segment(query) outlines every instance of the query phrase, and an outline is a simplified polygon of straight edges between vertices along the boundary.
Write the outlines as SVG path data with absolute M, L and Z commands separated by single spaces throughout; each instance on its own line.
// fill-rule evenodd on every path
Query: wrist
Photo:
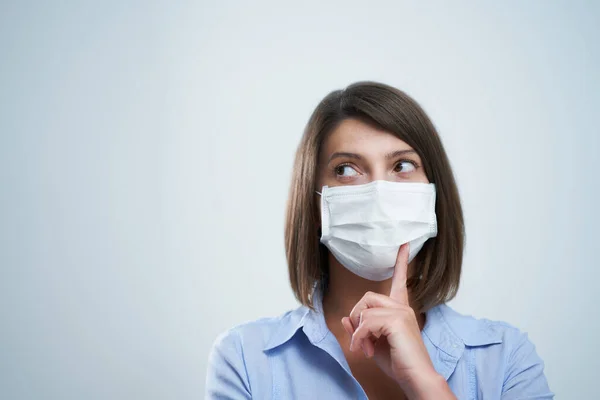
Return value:
M 456 399 L 456 398 L 451 391 L 444 377 L 432 369 L 431 371 L 423 372 L 417 374 L 399 383 L 409 399 L 421 400 L 434 399 L 438 400 L 447 399 Z

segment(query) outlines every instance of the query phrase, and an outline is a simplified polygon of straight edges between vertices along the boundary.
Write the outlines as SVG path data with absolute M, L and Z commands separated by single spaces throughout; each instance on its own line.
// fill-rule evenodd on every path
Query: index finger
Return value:
M 409 243 L 404 243 L 399 249 L 392 279 L 392 283 L 389 297 L 405 305 L 409 305 L 407 286 L 407 275 L 409 251 Z

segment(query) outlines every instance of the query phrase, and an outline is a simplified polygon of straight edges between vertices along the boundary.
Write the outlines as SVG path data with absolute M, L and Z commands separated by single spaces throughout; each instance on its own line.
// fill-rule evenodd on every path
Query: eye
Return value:
M 349 177 L 350 176 L 354 176 L 358 175 L 358 172 L 353 168 L 349 165 L 345 165 L 343 164 L 336 167 L 335 170 L 336 175 Z
M 408 173 L 413 171 L 417 168 L 416 167 L 415 163 L 411 161 L 399 161 L 394 168 L 394 171 L 400 173 Z

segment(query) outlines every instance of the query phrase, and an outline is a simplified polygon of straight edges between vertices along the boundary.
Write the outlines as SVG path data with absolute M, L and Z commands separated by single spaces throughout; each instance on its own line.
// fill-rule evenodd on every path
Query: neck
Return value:
M 390 294 L 392 279 L 380 281 L 373 281 L 365 279 L 351 272 L 343 266 L 329 252 L 329 278 L 327 290 L 323 295 L 323 313 L 327 321 L 339 321 L 343 316 L 348 316 L 358 301 L 369 291 L 382 294 L 386 296 Z M 421 330 L 424 324 L 424 315 L 419 313 L 415 310 Z M 412 303 L 409 297 L 409 302 L 412 308 Z M 411 270 L 411 264 L 408 269 Z

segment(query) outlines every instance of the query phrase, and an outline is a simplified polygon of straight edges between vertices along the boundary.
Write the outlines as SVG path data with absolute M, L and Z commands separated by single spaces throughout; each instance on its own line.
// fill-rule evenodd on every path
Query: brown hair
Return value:
M 424 111 L 415 100 L 402 91 L 384 84 L 373 82 L 357 82 L 342 90 L 333 91 L 322 100 L 311 115 L 296 153 L 287 207 L 285 227 L 285 245 L 291 285 L 298 300 L 304 305 L 312 307 L 311 293 L 318 283 L 326 290 L 328 273 L 328 249 L 320 243 L 319 230 L 319 210 L 315 194 L 317 178 L 319 153 L 326 137 L 342 121 L 350 118 L 359 119 L 394 135 L 412 147 L 421 158 L 426 176 L 430 182 L 436 184 L 436 211 L 438 226 L 438 236 L 428 240 L 416 257 L 414 273 L 408 284 L 412 299 L 419 307 L 421 312 L 451 299 L 456 295 L 459 284 L 465 236 L 462 210 L 457 187 L 445 150 L 434 126 Z

